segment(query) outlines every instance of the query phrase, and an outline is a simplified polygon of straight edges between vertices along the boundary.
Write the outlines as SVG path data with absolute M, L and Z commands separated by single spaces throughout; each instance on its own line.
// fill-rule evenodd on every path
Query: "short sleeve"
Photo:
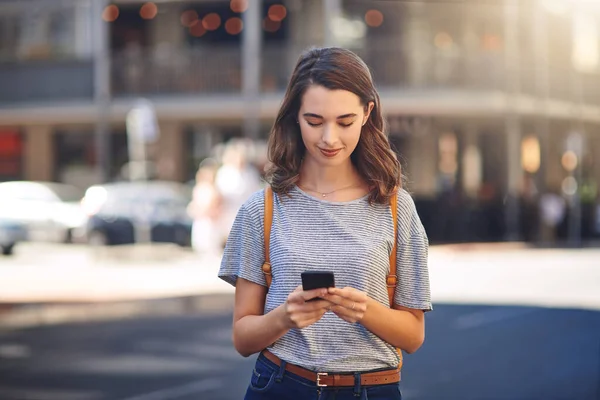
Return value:
M 263 224 L 264 207 L 263 190 L 251 196 L 249 200 L 241 207 L 236 216 L 227 240 L 222 259 L 218 276 L 226 282 L 235 286 L 238 276 L 242 278 L 260 285 L 266 286 L 266 280 L 262 271 L 262 266 L 264 262 L 264 241 Z
M 413 199 L 405 190 L 401 189 L 398 193 L 397 212 L 398 223 L 397 244 L 397 273 L 398 281 L 394 297 L 394 303 L 404 307 L 426 311 L 432 310 L 428 264 L 428 238 L 417 212 Z

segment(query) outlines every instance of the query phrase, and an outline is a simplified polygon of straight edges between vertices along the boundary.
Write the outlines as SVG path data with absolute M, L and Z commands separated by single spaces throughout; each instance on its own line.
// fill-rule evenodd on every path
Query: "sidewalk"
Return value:
M 113 255 L 101 254 L 80 248 L 61 248 L 61 252 L 45 254 L 42 261 L 31 253 L 8 263 L 5 258 L 0 264 L 0 327 L 21 327 L 70 322 L 125 318 L 144 315 L 151 316 L 230 310 L 233 303 L 233 288 L 216 277 L 219 265 L 219 257 L 201 258 L 192 253 L 179 250 L 162 250 L 162 255 L 152 254 L 150 249 L 136 249 L 134 253 Z M 527 305 L 547 307 L 600 309 L 600 249 L 532 249 L 518 243 L 499 244 L 431 246 L 429 259 L 432 299 L 434 303 Z

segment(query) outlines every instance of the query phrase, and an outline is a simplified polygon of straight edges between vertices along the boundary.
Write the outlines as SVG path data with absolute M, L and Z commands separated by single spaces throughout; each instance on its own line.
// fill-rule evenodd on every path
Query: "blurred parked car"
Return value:
M 84 238 L 86 222 L 87 217 L 80 207 L 80 202 L 83 195 L 83 191 L 74 186 L 60 183 L 48 182 L 20 181 L 0 182 L 0 218 L 13 220 L 26 226 L 28 241 L 61 242 L 66 243 L 80 240 Z
M 0 250 L 3 255 L 9 255 L 13 253 L 14 248 L 17 243 L 26 239 L 27 233 L 25 226 L 13 220 L 8 219 L 0 218 Z
M 186 209 L 191 197 L 191 189 L 186 185 L 174 182 L 160 181 L 148 182 L 125 182 L 96 185 L 88 188 L 82 201 L 82 207 L 88 216 L 87 231 L 88 243 L 96 245 L 107 245 L 130 244 L 142 241 L 169 243 L 174 243 L 183 246 L 189 246 L 191 241 L 191 230 L 192 222 Z

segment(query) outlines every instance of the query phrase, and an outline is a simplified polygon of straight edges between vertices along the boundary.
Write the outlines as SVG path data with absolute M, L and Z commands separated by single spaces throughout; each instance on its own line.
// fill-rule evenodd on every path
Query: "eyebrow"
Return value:
M 304 113 L 303 116 L 305 117 L 309 117 L 323 119 L 323 116 L 317 114 L 311 113 Z M 336 119 L 344 119 L 357 116 L 357 114 L 353 113 L 348 113 L 350 114 L 346 114 L 338 116 Z

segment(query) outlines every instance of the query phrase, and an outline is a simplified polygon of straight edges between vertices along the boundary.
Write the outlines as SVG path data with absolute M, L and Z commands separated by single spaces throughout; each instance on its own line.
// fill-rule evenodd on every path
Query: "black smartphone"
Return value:
M 313 290 L 313 289 L 335 287 L 334 273 L 330 271 L 307 271 L 301 273 L 302 285 L 304 291 Z M 320 298 L 315 298 L 308 301 L 318 300 Z

